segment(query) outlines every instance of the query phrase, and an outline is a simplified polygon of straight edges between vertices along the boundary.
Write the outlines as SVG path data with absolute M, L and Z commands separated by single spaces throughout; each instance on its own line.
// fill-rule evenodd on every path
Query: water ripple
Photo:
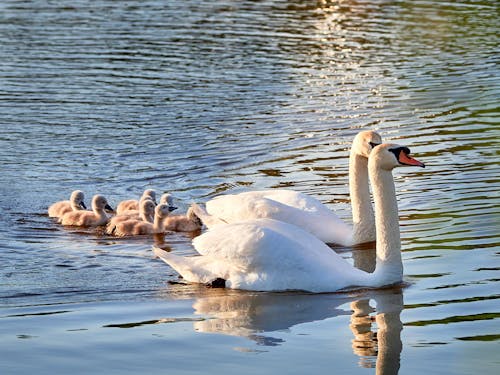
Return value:
M 377 129 L 385 140 L 411 146 L 412 153 L 427 164 L 427 169 L 396 171 L 406 280 L 404 320 L 405 331 L 418 336 L 404 348 L 432 346 L 457 340 L 468 342 L 497 340 L 489 321 L 499 317 L 492 304 L 497 302 L 500 208 L 499 128 L 498 4 L 492 1 L 437 2 L 433 1 L 223 1 L 209 2 L 148 0 L 123 2 L 78 0 L 70 2 L 4 0 L 0 5 L 0 53 L 5 57 L 0 65 L 0 191 L 3 222 L 0 260 L 8 271 L 0 275 L 1 295 L 9 307 L 149 297 L 178 275 L 150 256 L 153 239 L 115 239 L 93 231 L 63 229 L 44 215 L 49 203 L 66 198 L 73 189 L 83 189 L 88 197 L 103 192 L 114 205 L 149 188 L 172 193 L 183 210 L 193 201 L 203 202 L 217 194 L 267 188 L 289 188 L 315 195 L 349 221 L 348 155 L 351 138 L 361 129 Z M 162 245 L 180 254 L 194 255 L 189 236 L 170 234 Z M 458 326 L 462 333 L 457 337 L 456 328 L 433 331 L 433 326 Z

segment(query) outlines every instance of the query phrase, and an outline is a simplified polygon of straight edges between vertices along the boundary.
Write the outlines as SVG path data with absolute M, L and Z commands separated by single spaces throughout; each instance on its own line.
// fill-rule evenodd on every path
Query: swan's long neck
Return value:
M 368 174 L 368 159 L 351 151 L 349 162 L 349 187 L 351 200 L 353 223 L 353 244 L 373 241 L 375 238 L 375 219 L 370 197 Z
M 369 168 L 371 182 L 374 196 L 375 208 L 376 230 L 376 267 L 374 272 L 375 282 L 381 286 L 402 282 L 403 268 L 401 253 L 401 245 L 399 228 L 398 209 L 394 181 L 391 171 L 377 168 L 375 164 L 370 163 Z

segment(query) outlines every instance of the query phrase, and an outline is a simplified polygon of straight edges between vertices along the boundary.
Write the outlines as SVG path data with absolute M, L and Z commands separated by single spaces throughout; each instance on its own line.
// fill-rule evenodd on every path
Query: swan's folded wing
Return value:
M 242 271 L 251 272 L 255 270 L 272 269 L 280 266 L 283 262 L 287 263 L 308 264 L 310 256 L 316 260 L 320 257 L 329 257 L 341 258 L 326 245 L 311 234 L 291 224 L 271 219 L 255 219 L 216 227 L 195 238 L 193 244 L 198 253 L 205 256 L 211 256 L 217 259 L 223 260 Z
M 251 258 L 255 258 L 259 252 L 271 245 L 269 235 L 266 236 L 267 232 L 266 227 L 262 225 L 262 220 L 248 220 L 235 223 L 219 226 L 209 230 L 193 240 L 193 244 L 198 253 L 204 256 L 211 256 L 235 263 L 242 267 L 246 267 Z
M 324 242 L 335 243 L 350 247 L 352 243 L 352 228 L 341 219 L 332 211 L 318 200 L 305 194 L 288 190 L 267 190 L 263 191 L 248 192 L 232 195 L 226 195 L 218 197 L 206 203 L 208 213 L 228 223 L 233 223 L 244 220 L 266 218 L 287 222 L 300 227 L 313 234 Z
M 311 212 L 317 212 L 321 210 L 327 208 L 319 200 L 313 197 L 303 193 L 291 190 L 281 189 L 274 190 L 263 191 L 262 197 L 265 198 L 270 199 L 288 206 L 296 208 L 302 211 Z
M 272 218 L 279 214 L 279 211 L 287 206 L 273 200 L 262 197 L 261 194 L 253 194 L 243 193 L 241 194 L 220 196 L 206 203 L 206 209 L 208 213 L 228 223 L 232 223 L 244 220 L 262 218 Z
M 226 286 L 237 289 L 258 290 L 293 290 L 326 291 L 335 290 L 348 286 L 345 281 L 349 279 L 353 271 L 362 272 L 357 270 L 325 244 L 307 232 L 290 224 L 269 219 L 260 219 L 214 227 L 192 241 L 200 256 L 184 257 L 156 250 L 156 254 L 189 281 L 207 283 L 217 278 L 226 279 Z

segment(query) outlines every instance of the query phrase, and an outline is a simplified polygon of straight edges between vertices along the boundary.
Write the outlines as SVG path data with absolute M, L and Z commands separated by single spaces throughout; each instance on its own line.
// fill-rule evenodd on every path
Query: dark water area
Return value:
M 499 4 L 494 1 L 155 1 L 6 1 L 0 3 L 0 248 L 0 367 L 5 374 L 105 373 L 276 373 L 296 374 L 333 372 L 355 374 L 498 374 L 500 237 Z M 194 202 L 202 203 L 219 194 L 271 188 L 288 188 L 314 195 L 347 221 L 351 220 L 348 186 L 348 154 L 353 135 L 364 129 L 376 129 L 386 141 L 408 145 L 426 169 L 395 171 L 400 217 L 405 283 L 399 288 L 331 294 L 261 293 L 208 289 L 202 286 L 181 284 L 176 273 L 152 254 L 151 245 L 158 241 L 178 254 L 195 255 L 190 241 L 195 234 L 169 233 L 163 237 L 115 238 L 96 230 L 64 228 L 47 216 L 47 207 L 79 188 L 88 197 L 101 192 L 114 207 L 120 200 L 138 197 L 146 187 L 173 194 L 182 213 Z M 358 265 L 373 258 L 373 245 L 360 249 L 334 249 Z

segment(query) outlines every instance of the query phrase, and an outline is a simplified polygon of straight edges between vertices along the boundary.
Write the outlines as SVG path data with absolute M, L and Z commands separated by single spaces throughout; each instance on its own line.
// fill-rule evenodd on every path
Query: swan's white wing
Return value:
M 318 212 L 322 210 L 326 210 L 331 212 L 324 204 L 317 199 L 304 193 L 298 192 L 292 190 L 280 189 L 272 189 L 270 190 L 261 191 L 262 197 L 270 199 L 279 202 L 288 206 L 294 207 L 301 210 L 311 212 Z
M 250 219 L 269 218 L 286 222 L 296 225 L 313 234 L 325 243 L 335 243 L 347 246 L 352 245 L 352 228 L 341 220 L 335 213 L 316 199 L 305 194 L 287 190 L 266 190 L 249 192 L 232 195 L 225 195 L 214 198 L 206 203 L 206 209 L 208 213 L 228 223 L 232 223 Z
M 326 245 L 311 234 L 293 225 L 286 223 L 268 219 L 259 219 L 216 227 L 193 240 L 194 246 L 204 259 L 204 271 L 225 279 L 229 287 L 233 288 L 255 290 L 291 290 L 328 291 L 337 290 L 352 284 L 352 278 L 360 273 Z
M 240 221 L 252 219 L 271 217 L 276 214 L 279 209 L 276 205 L 277 202 L 265 198 L 260 194 L 249 194 L 250 192 L 240 194 L 219 196 L 211 200 L 206 203 L 206 209 L 208 213 L 228 223 L 234 223 Z M 260 193 L 258 192 L 251 192 L 252 193 Z
M 233 222 L 237 220 L 267 217 L 274 214 L 274 211 L 282 209 L 281 204 L 285 207 L 294 208 L 308 212 L 317 212 L 323 210 L 331 211 L 318 200 L 305 194 L 291 190 L 279 189 L 271 190 L 252 191 L 235 194 L 222 195 L 214 198 L 206 203 L 207 212 L 223 219 L 225 218 Z M 274 208 L 272 203 L 282 203 Z M 269 212 L 265 212 L 267 207 Z

